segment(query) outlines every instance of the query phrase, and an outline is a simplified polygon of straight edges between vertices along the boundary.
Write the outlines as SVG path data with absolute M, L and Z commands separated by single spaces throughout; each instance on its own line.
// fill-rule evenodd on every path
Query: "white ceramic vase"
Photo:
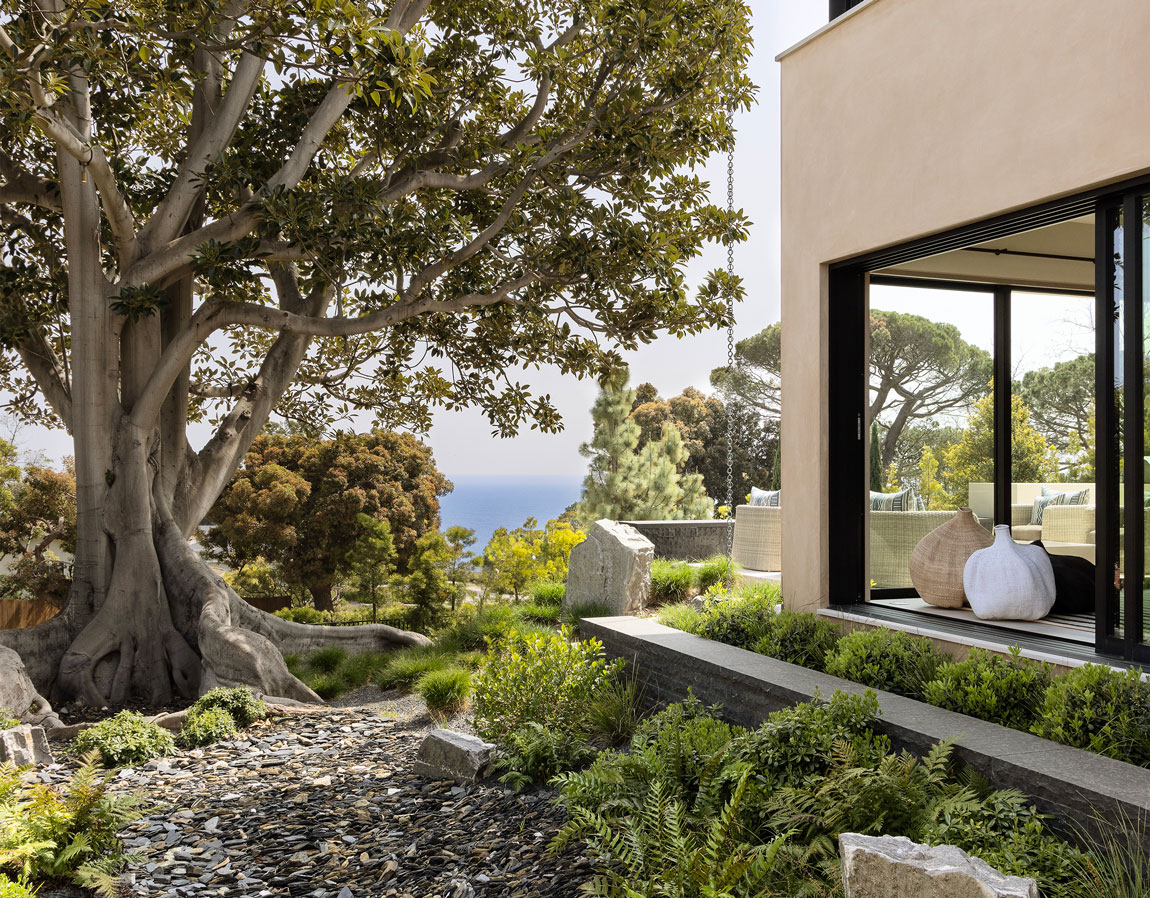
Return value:
M 965 564 L 963 580 L 966 597 L 975 615 L 982 619 L 1036 620 L 1045 617 L 1053 607 L 1056 595 L 1054 575 L 1050 560 L 1042 547 L 1017 543 L 1012 539 L 1010 527 L 1006 525 L 995 525 L 995 540 L 991 546 L 974 552 Z

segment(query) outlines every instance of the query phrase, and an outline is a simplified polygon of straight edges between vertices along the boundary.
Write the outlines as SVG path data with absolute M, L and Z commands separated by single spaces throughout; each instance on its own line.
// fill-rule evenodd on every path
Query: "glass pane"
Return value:
M 1011 369 L 1013 373 L 1011 518 L 1012 534 L 1017 542 L 1040 540 L 1052 555 L 1077 556 L 1095 564 L 1095 385 L 1094 297 L 1015 292 L 1011 296 Z M 1091 615 L 1087 626 L 1092 626 L 1095 599 L 1093 586 L 1078 596 L 1065 596 L 1058 612 Z
M 952 519 L 956 508 L 971 507 L 989 530 L 993 525 L 994 508 L 993 295 L 989 293 L 885 286 L 871 286 L 869 416 L 871 443 L 870 469 L 871 509 L 869 513 L 870 575 L 872 588 L 912 588 L 908 565 L 911 552 L 926 533 Z

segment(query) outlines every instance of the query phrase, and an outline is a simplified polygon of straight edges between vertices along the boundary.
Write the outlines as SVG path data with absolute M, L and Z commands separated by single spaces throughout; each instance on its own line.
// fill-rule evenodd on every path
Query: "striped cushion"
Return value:
M 752 487 L 750 492 L 749 503 L 752 506 L 781 507 L 781 490 L 768 491 Z
M 910 511 L 919 510 L 918 501 L 913 489 L 908 488 L 899 492 L 891 493 L 877 493 L 872 491 L 870 495 L 871 505 L 871 511 Z
M 1045 509 L 1051 505 L 1083 505 L 1087 504 L 1089 493 L 1089 487 L 1072 493 L 1053 490 L 1043 486 L 1041 496 L 1036 497 L 1032 506 L 1031 525 L 1038 525 L 1042 524 Z

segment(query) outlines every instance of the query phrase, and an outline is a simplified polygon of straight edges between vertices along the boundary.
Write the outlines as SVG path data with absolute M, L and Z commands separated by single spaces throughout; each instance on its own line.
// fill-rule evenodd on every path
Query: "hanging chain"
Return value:
M 734 373 L 735 340 L 734 327 L 734 297 L 729 284 L 734 278 L 734 242 L 732 238 L 728 241 L 727 252 L 728 291 L 727 306 L 728 325 L 727 332 L 727 366 L 728 378 L 732 380 Z M 726 499 L 729 518 L 733 521 L 735 511 L 734 500 L 734 426 L 731 404 L 728 398 L 726 420 L 726 438 L 727 446 L 726 469 Z M 729 218 L 734 216 L 734 146 L 733 141 L 727 156 L 727 209 Z M 729 561 L 732 557 L 734 525 L 732 523 L 727 525 L 727 555 Z M 734 130 L 733 109 L 728 114 L 729 127 L 733 136 Z

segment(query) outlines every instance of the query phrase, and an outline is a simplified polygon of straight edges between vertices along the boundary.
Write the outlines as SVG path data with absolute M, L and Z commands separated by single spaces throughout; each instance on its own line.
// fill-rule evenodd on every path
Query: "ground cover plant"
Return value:
M 1049 664 L 1024 658 L 1015 646 L 1008 657 L 974 648 L 966 660 L 956 661 L 937 650 L 928 638 L 884 629 L 858 631 L 839 638 L 831 623 L 813 614 L 779 611 L 768 589 L 742 593 L 738 590 L 707 601 L 701 610 L 686 602 L 662 607 L 659 622 L 685 631 L 815 669 L 878 689 L 894 692 L 975 717 L 1030 732 L 1048 739 L 1150 768 L 1150 686 L 1135 670 L 1121 671 L 1091 663 L 1055 677 Z
M 118 889 L 118 875 L 130 860 L 117 833 L 138 815 L 139 800 L 132 796 L 109 794 L 110 773 L 100 773 L 91 758 L 78 768 L 67 784 L 55 787 L 25 779 L 10 765 L 0 765 L 0 876 L 26 883 L 44 883 L 50 887 L 69 882 L 81 886 L 94 888 L 110 898 L 122 894 Z M 21 891 L 10 889 L 15 896 Z
M 12 728 L 21 725 L 19 720 L 9 709 L 0 708 L 0 730 Z

